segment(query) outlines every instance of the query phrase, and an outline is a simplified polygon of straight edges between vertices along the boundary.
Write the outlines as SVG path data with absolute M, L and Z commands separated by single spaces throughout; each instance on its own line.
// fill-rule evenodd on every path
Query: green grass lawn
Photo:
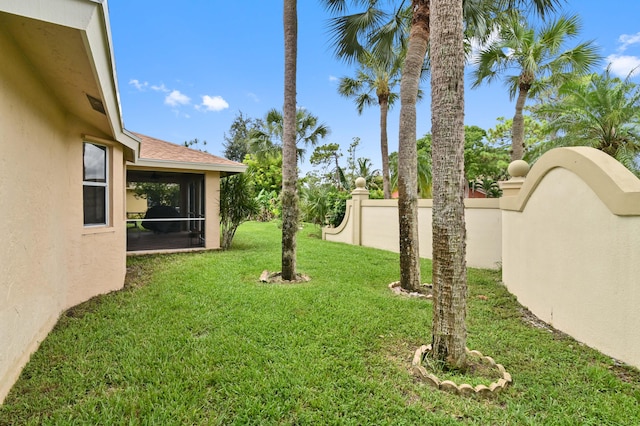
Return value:
M 130 258 L 128 289 L 97 298 L 66 312 L 32 358 L 0 410 L 0 425 L 37 424 L 143 424 L 147 425 L 200 424 L 268 424 L 439 425 L 464 423 L 486 425 L 640 425 L 640 374 L 567 337 L 523 320 L 523 310 L 501 284 L 496 271 L 469 270 L 468 346 L 494 358 L 513 375 L 514 385 L 493 399 L 483 400 L 446 394 L 416 381 L 409 370 L 414 349 L 430 341 L 431 301 L 395 297 L 386 286 L 399 278 L 398 254 L 321 241 L 309 226 L 298 235 L 298 270 L 313 279 L 305 284 L 259 284 L 261 270 L 278 271 L 280 266 L 280 232 L 275 224 L 245 223 L 239 229 L 231 251 Z M 430 281 L 431 263 L 423 260 L 423 280 Z

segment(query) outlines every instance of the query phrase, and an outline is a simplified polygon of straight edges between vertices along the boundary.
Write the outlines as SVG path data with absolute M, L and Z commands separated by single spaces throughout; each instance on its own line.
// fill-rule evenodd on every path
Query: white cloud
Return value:
M 247 97 L 254 101 L 255 103 L 259 103 L 260 101 L 259 97 L 254 93 L 252 92 L 248 92 L 247 95 Z
M 329 77 L 329 81 L 331 82 L 335 82 L 339 80 L 339 78 L 335 76 L 331 75 Z
M 157 91 L 158 91 L 167 93 L 171 91 L 162 83 L 161 85 L 152 85 L 151 88 L 152 90 Z
M 202 98 L 202 102 L 198 109 L 202 108 L 206 111 L 220 111 L 229 108 L 229 104 L 220 96 L 213 96 L 203 95 Z
M 131 79 L 129 82 L 129 84 L 134 86 L 137 90 L 142 91 L 148 86 L 148 83 L 146 82 L 143 83 L 136 79 Z
M 180 118 L 184 118 L 188 119 L 192 117 L 189 114 L 185 113 L 178 109 L 172 109 L 172 111 L 176 117 Z
M 640 32 L 631 35 L 627 34 L 621 34 L 618 40 L 622 45 L 618 48 L 619 53 L 620 52 L 624 52 L 629 46 L 640 43 Z
M 640 57 L 614 54 L 607 56 L 606 61 L 610 69 L 612 74 L 621 77 L 627 77 L 629 73 L 633 71 L 633 75 L 637 75 L 640 70 Z
M 166 96 L 164 103 L 171 106 L 176 106 L 189 104 L 190 98 L 177 90 L 174 90 Z

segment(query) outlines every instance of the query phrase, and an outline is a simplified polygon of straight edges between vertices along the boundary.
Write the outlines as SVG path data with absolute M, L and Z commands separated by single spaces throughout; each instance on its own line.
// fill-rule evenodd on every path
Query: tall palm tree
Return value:
M 477 87 L 484 82 L 490 82 L 497 78 L 503 78 L 508 89 L 511 100 L 516 99 L 515 112 L 513 120 L 511 160 L 522 159 L 525 150 L 524 141 L 524 119 L 523 112 L 526 100 L 552 85 L 556 87 L 576 75 L 588 73 L 600 60 L 597 50 L 591 42 L 583 42 L 572 48 L 565 48 L 568 41 L 576 37 L 580 30 L 579 18 L 575 16 L 562 16 L 544 26 L 538 31 L 529 25 L 521 14 L 510 12 L 505 15 L 500 25 L 499 36 L 480 52 L 473 75 L 472 87 Z
M 432 356 L 447 363 L 451 367 L 460 369 L 466 367 L 466 293 L 467 289 L 464 202 L 465 181 L 464 176 L 464 67 L 465 61 L 463 27 L 463 10 L 461 1 L 455 2 L 448 0 L 432 0 L 431 33 L 431 87 L 433 187 L 433 293 Z
M 464 185 L 464 24 L 463 1 L 432 0 L 431 66 L 432 118 L 433 143 L 432 148 L 434 198 L 433 213 L 433 279 L 434 295 L 432 331 L 432 357 L 444 362 L 449 368 L 466 369 L 466 281 L 464 205 L 463 201 Z M 541 7 L 549 1 L 537 2 L 531 2 Z
M 412 18 L 407 47 L 407 52 L 401 80 L 400 93 L 401 108 L 400 112 L 399 129 L 398 170 L 398 197 L 400 266 L 400 280 L 402 288 L 414 291 L 419 291 L 421 287 L 421 279 L 419 249 L 418 210 L 417 167 L 416 105 L 418 97 L 420 80 L 429 42 L 429 33 L 430 7 L 429 0 L 412 0 Z
M 399 0 L 393 3 L 393 9 L 390 13 L 382 8 L 387 2 L 380 0 L 324 0 L 329 10 L 342 16 L 333 19 L 330 27 L 337 56 L 348 61 L 356 59 L 369 49 L 375 55 L 388 56 L 395 46 L 407 46 L 407 54 L 402 74 L 400 89 L 401 104 L 398 161 L 400 276 L 401 287 L 412 292 L 420 289 L 420 265 L 418 239 L 416 129 L 416 106 L 420 77 L 426 55 L 429 37 L 430 0 Z M 486 32 L 490 26 L 486 24 L 497 11 L 524 5 L 530 6 L 542 17 L 563 0 L 462 0 L 467 27 Z M 346 14 L 349 5 L 366 7 L 362 13 Z
M 397 93 L 393 91 L 394 87 L 400 83 L 400 77 L 404 56 L 402 52 L 395 54 L 390 63 L 378 56 L 374 56 L 371 52 L 366 52 L 361 60 L 355 78 L 343 77 L 340 81 L 338 91 L 343 96 L 354 99 L 358 113 L 362 114 L 364 107 L 378 104 L 380 111 L 380 142 L 382 165 L 383 191 L 385 200 L 391 198 L 387 128 L 387 121 L 388 111 L 398 97 Z
M 538 154 L 557 146 L 590 146 L 599 149 L 615 158 L 636 174 L 640 173 L 635 158 L 640 152 L 640 86 L 630 81 L 630 74 L 624 80 L 612 77 L 608 68 L 602 75 L 592 75 L 588 78 L 568 82 L 559 88 L 560 98 L 550 104 L 543 105 L 537 110 L 544 115 L 554 117 L 549 124 L 550 129 L 560 135 L 542 146 Z
M 283 165 L 282 169 L 283 185 L 281 194 L 282 200 L 282 279 L 292 281 L 297 279 L 296 264 L 296 235 L 298 228 L 298 218 L 299 214 L 297 190 L 297 165 L 296 132 L 296 94 L 297 42 L 297 0 L 284 0 L 284 11 L 283 15 L 284 27 L 284 48 L 285 52 L 284 77 L 284 98 L 282 128 L 282 141 Z
M 381 0 L 324 0 L 330 11 L 343 15 L 333 19 L 330 26 L 333 36 L 333 44 L 339 57 L 349 61 L 361 58 L 367 51 L 388 61 L 395 49 L 406 47 L 406 55 L 400 83 L 400 99 L 401 103 L 400 118 L 398 161 L 400 272 L 400 284 L 402 288 L 412 291 L 418 291 L 421 285 L 418 241 L 417 186 L 416 121 L 416 106 L 420 80 L 426 55 L 429 36 L 429 0 L 398 1 L 393 3 L 391 11 L 383 8 L 386 3 Z M 362 13 L 346 14 L 348 4 L 367 7 Z

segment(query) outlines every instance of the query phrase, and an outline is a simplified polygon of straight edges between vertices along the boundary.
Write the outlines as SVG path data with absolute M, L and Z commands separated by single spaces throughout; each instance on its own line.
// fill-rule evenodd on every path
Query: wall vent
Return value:
M 103 104 L 101 100 L 90 95 L 86 94 L 88 100 L 91 106 L 94 110 L 103 114 L 106 115 L 106 112 Z

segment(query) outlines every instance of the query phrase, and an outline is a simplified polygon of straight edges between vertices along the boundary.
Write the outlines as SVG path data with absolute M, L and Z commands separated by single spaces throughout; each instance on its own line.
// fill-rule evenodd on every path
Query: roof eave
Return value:
M 90 69 L 83 70 L 95 83 L 97 93 L 85 93 L 99 96 L 98 101 L 102 102 L 104 118 L 103 124 L 96 127 L 105 134 L 101 137 L 113 139 L 124 146 L 125 159 L 135 161 L 139 152 L 140 142 L 137 137 L 124 129 L 121 111 L 120 98 L 118 90 L 112 40 L 110 30 L 107 0 L 32 0 L 28 1 L 0 0 L 0 12 L 44 22 L 75 30 L 83 44 L 84 55 L 88 61 Z M 85 122 L 96 124 L 96 114 L 101 114 L 94 108 L 90 108 L 83 94 L 80 101 L 76 96 L 73 105 L 65 105 Z M 56 82 L 46 81 L 46 84 L 52 85 Z M 68 93 L 76 93 L 73 89 Z M 81 108 L 75 107 L 82 104 Z
M 136 162 L 140 151 L 140 139 L 124 128 L 120 98 L 118 87 L 116 70 L 107 4 L 106 0 L 85 0 L 95 4 L 99 11 L 99 19 L 91 22 L 85 30 L 88 57 L 92 60 L 93 70 L 100 89 L 103 102 L 107 111 L 107 116 L 114 139 L 125 147 L 125 158 L 130 161 Z
M 247 166 L 243 164 L 233 165 L 212 163 L 208 164 L 193 162 L 181 162 L 166 160 L 156 160 L 140 158 L 133 164 L 128 164 L 137 168 L 155 168 L 170 169 L 178 171 L 184 171 L 188 170 L 193 171 L 215 171 L 222 172 L 226 174 L 234 174 L 246 172 Z

